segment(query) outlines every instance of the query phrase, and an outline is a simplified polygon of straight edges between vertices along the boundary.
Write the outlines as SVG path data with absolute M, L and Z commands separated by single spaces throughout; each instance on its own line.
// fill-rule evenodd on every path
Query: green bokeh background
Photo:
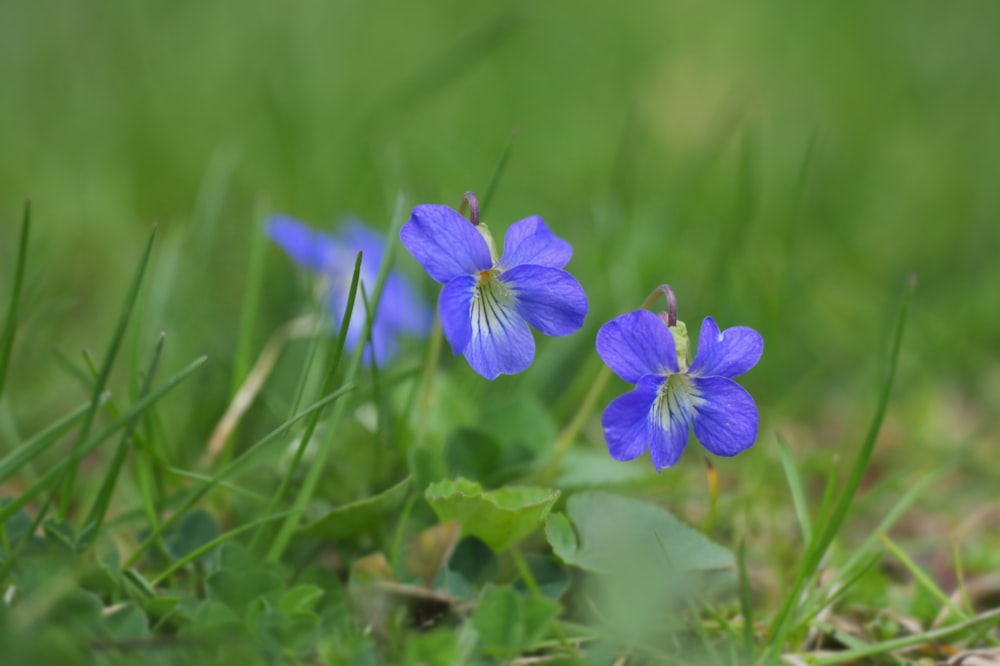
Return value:
M 763 363 L 743 380 L 761 405 L 762 427 L 757 454 L 722 463 L 724 486 L 760 496 L 785 497 L 773 451 L 775 431 L 784 432 L 798 458 L 822 471 L 835 451 L 848 458 L 872 413 L 892 320 L 908 273 L 919 278 L 894 406 L 875 469 L 929 470 L 957 461 L 953 498 L 990 499 L 1000 388 L 998 317 L 1000 178 L 1000 3 L 731 1 L 716 3 L 542 1 L 506 3 L 210 0 L 167 2 L 4 2 L 0 23 L 0 291 L 8 294 L 23 198 L 33 198 L 35 221 L 22 325 L 8 391 L 12 412 L 3 418 L 5 435 L 33 433 L 85 396 L 52 351 L 104 350 L 150 224 L 159 220 L 159 235 L 136 339 L 147 350 L 159 329 L 168 332 L 166 363 L 174 370 L 197 353 L 211 356 L 200 384 L 167 402 L 178 457 L 193 457 L 231 396 L 232 359 L 253 240 L 265 211 L 283 211 L 330 229 L 346 214 L 386 229 L 398 191 L 410 202 L 457 203 L 464 190 L 483 192 L 515 130 L 509 162 L 485 217 L 496 230 L 536 213 L 576 248 L 570 268 L 587 289 L 592 305 L 584 330 L 571 338 L 539 340 L 538 363 L 528 372 L 490 385 L 450 358 L 445 367 L 478 401 L 516 389 L 532 392 L 564 423 L 599 366 L 592 342 L 600 323 L 637 305 L 658 283 L 672 283 L 693 332 L 704 315 L 762 330 L 767 345 Z M 255 346 L 305 306 L 304 281 L 280 250 L 268 246 Z M 403 251 L 399 261 L 432 300 L 435 288 Z M 584 432 L 585 443 L 602 447 L 596 420 Z

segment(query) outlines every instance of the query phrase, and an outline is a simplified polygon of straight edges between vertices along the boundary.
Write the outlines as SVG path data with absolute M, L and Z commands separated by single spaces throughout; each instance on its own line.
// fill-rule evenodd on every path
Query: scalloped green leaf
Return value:
M 521 487 L 511 486 L 492 491 L 484 491 L 480 484 L 462 478 L 454 480 L 441 481 L 430 485 L 425 492 L 425 497 L 441 521 L 458 520 L 462 525 L 464 534 L 477 536 L 495 551 L 500 552 L 528 536 L 541 525 L 559 496 L 559 490 L 536 487 Z
M 300 532 L 333 540 L 347 538 L 363 532 L 372 531 L 384 524 L 383 518 L 400 507 L 405 500 L 411 483 L 411 477 L 406 477 L 402 481 L 379 494 L 336 507 L 318 519 L 302 527 Z
M 602 573 L 634 569 L 639 562 L 656 566 L 666 566 L 676 571 L 705 571 L 731 568 L 734 563 L 733 553 L 681 522 L 662 507 L 600 490 L 573 495 L 567 502 L 567 511 L 575 529 L 565 515 L 555 514 L 547 518 L 545 532 L 555 554 L 567 564 Z

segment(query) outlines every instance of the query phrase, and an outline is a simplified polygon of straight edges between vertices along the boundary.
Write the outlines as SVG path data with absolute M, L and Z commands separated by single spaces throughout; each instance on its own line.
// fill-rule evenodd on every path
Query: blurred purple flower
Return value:
M 349 222 L 342 233 L 336 236 L 316 230 L 288 216 L 276 215 L 270 218 L 265 232 L 297 263 L 321 276 L 332 315 L 335 319 L 343 316 L 346 309 L 357 253 L 362 251 L 362 261 L 359 278 L 369 297 L 374 288 L 385 250 L 385 241 L 383 237 L 356 221 Z M 398 349 L 397 338 L 402 334 L 425 337 L 429 332 L 432 320 L 430 310 L 416 295 L 400 272 L 390 269 L 373 322 L 371 333 L 372 344 L 365 349 L 365 363 L 371 363 L 373 345 L 377 364 L 382 365 L 394 356 Z M 367 312 L 359 285 L 344 346 L 350 351 L 358 344 L 362 336 Z
M 610 455 L 617 460 L 628 461 L 640 456 L 648 447 L 656 471 L 675 464 L 685 449 L 692 424 L 697 438 L 708 451 L 718 456 L 733 456 L 750 447 L 755 442 L 758 425 L 758 412 L 753 398 L 731 378 L 749 371 L 762 356 L 763 340 L 759 333 L 749 327 L 733 327 L 721 332 L 711 316 L 705 319 L 701 328 L 697 353 L 692 363 L 687 367 L 687 334 L 683 324 L 670 328 L 662 318 L 647 310 L 638 310 L 618 317 L 605 324 L 598 332 L 596 344 L 599 355 L 620 378 L 635 385 L 634 390 L 613 400 L 604 411 L 602 423 Z M 678 338 L 683 349 L 678 353 Z
M 462 352 L 474 371 L 491 381 L 501 374 L 514 374 L 525 370 L 533 360 L 536 345 L 528 324 L 553 337 L 568 335 L 581 328 L 587 309 L 587 296 L 578 281 L 562 268 L 571 259 L 572 249 L 569 243 L 555 236 L 540 217 L 534 216 L 513 223 L 505 235 L 503 260 L 498 260 L 493 242 L 486 225 L 472 223 L 450 207 L 442 205 L 417 205 L 399 234 L 403 244 L 434 280 L 444 285 L 439 298 L 438 309 L 443 332 L 456 355 Z

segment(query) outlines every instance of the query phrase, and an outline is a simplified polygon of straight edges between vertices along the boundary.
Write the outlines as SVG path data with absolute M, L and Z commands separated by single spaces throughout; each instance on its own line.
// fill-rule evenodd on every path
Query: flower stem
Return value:
M 562 458 L 568 450 L 591 413 L 596 402 L 612 374 L 610 368 L 604 365 L 595 378 L 573 417 L 569 423 L 558 435 L 554 443 L 552 455 L 548 463 L 538 476 L 547 483 L 554 475 Z M 654 289 L 640 305 L 640 309 L 649 309 L 661 294 L 667 299 L 668 317 L 675 325 L 677 310 L 676 299 L 671 287 L 665 283 Z

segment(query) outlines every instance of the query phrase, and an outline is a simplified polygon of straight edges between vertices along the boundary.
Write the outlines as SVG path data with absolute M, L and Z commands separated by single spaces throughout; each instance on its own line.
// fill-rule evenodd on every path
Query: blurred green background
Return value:
M 3 2 L 0 26 L 0 293 L 8 294 L 23 199 L 33 198 L 35 217 L 23 320 L 1 424 L 9 437 L 34 432 L 86 396 L 54 351 L 75 359 L 83 346 L 102 354 L 151 223 L 161 224 L 135 340 L 146 350 L 159 330 L 168 332 L 166 361 L 173 370 L 200 352 L 211 357 L 200 383 L 169 399 L 173 444 L 192 459 L 231 397 L 232 362 L 251 251 L 264 212 L 279 210 L 328 228 L 348 213 L 384 230 L 400 190 L 409 201 L 457 204 L 464 190 L 484 191 L 514 130 L 510 159 L 485 217 L 495 229 L 535 213 L 575 246 L 572 269 L 592 298 L 586 329 L 571 338 L 539 341 L 538 363 L 529 373 L 488 385 L 459 362 L 445 361 L 460 383 L 486 398 L 517 387 L 534 393 L 564 423 L 599 365 L 592 339 L 601 322 L 635 307 L 655 285 L 668 281 L 678 293 L 681 317 L 696 331 L 702 317 L 759 328 L 767 340 L 764 361 L 743 380 L 762 406 L 761 436 L 754 454 L 722 463 L 725 486 L 755 496 L 786 498 L 774 456 L 775 431 L 783 432 L 799 459 L 821 472 L 836 452 L 849 459 L 874 408 L 892 318 L 909 272 L 919 278 L 896 395 L 874 472 L 959 467 L 939 488 L 953 503 L 928 502 L 928 512 L 991 499 L 995 483 L 1000 364 L 997 359 L 1000 213 L 1000 3 L 778 1 L 709 3 L 544 1 L 507 3 L 208 0 L 163 2 Z M 263 306 L 254 327 L 254 348 L 306 305 L 302 277 L 277 248 L 265 247 Z M 432 300 L 435 288 L 403 251 L 400 262 Z M 584 433 L 596 450 L 602 446 L 596 419 Z M 668 497 L 677 475 L 663 478 L 659 492 Z

